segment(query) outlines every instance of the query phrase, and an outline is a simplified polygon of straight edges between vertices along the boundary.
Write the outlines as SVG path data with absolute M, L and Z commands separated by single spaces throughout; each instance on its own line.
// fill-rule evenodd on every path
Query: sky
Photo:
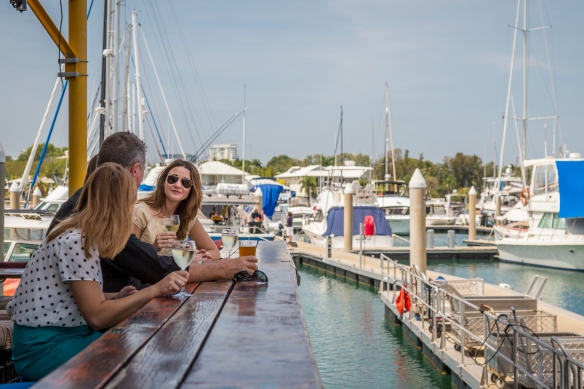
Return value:
M 385 134 L 385 82 L 389 84 L 391 122 L 394 146 L 437 163 L 458 152 L 475 155 L 490 161 L 501 153 L 505 112 L 517 2 L 512 0 L 466 1 L 461 0 L 423 1 L 372 0 L 220 1 L 171 0 L 167 2 L 126 0 L 122 22 L 129 21 L 131 9 L 138 11 L 142 31 L 148 43 L 185 152 L 194 153 L 235 113 L 243 110 L 244 84 L 246 88 L 246 126 L 245 159 L 259 158 L 264 164 L 272 157 L 282 154 L 301 159 L 310 154 L 340 152 L 340 143 L 335 146 L 343 106 L 343 151 L 383 156 Z M 527 153 L 528 159 L 552 154 L 554 146 L 565 143 L 570 151 L 584 153 L 584 1 L 573 0 L 557 2 L 529 0 L 529 26 L 552 26 L 529 32 L 528 117 L 555 116 L 555 95 L 560 121 L 529 121 Z M 8 155 L 16 156 L 34 142 L 58 72 L 57 49 L 31 11 L 19 14 L 5 1 L 0 10 L 0 142 Z M 88 27 L 89 74 L 88 87 L 90 102 L 100 80 L 103 25 L 103 0 L 95 0 Z M 178 153 L 178 141 L 169 135 L 170 121 L 142 42 L 142 78 L 154 117 L 170 150 Z M 523 41 L 519 31 L 508 116 L 522 117 Z M 518 161 L 517 137 L 522 135 L 521 125 L 509 120 L 504 154 L 506 164 Z M 236 143 L 241 158 L 242 120 L 240 115 L 213 143 Z M 67 101 L 66 97 L 50 141 L 59 146 L 67 145 Z M 59 1 L 43 0 L 43 4 L 57 25 L 60 19 Z M 146 133 L 150 160 L 155 162 L 157 146 L 147 128 Z M 67 31 L 67 1 L 63 1 L 63 31 Z M 56 108 L 54 102 L 49 115 L 49 124 Z M 48 124 L 40 139 L 45 142 Z

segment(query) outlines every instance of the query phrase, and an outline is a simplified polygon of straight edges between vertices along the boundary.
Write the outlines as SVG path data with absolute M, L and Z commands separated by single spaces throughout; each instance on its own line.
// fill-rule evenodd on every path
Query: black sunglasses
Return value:
M 258 270 L 256 270 L 251 276 L 248 271 L 244 270 L 239 272 L 235 274 L 233 278 L 233 282 L 239 282 L 254 281 L 263 283 L 267 283 L 268 282 L 268 278 L 266 274 L 262 271 Z
M 166 181 L 170 184 L 172 185 L 176 183 L 179 179 L 178 175 L 174 174 L 173 175 L 169 175 L 166 177 Z M 189 189 L 192 185 L 192 181 L 184 177 L 182 179 L 181 177 L 181 182 L 182 186 L 186 189 Z

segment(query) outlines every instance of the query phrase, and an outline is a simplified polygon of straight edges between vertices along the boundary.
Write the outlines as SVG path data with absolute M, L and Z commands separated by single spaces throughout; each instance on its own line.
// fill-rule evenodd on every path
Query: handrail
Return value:
M 489 349 L 495 356 L 513 365 L 516 380 L 518 371 L 540 387 L 567 389 L 571 387 L 582 387 L 582 374 L 584 370 L 584 364 L 571 357 L 563 346 L 556 348 L 554 344 L 561 344 L 558 339 L 552 338 L 551 344 L 544 342 L 507 318 L 498 316 L 488 311 L 482 311 L 484 323 L 484 336 L 481 337 L 465 328 L 465 310 L 481 311 L 479 307 L 464 299 L 442 288 L 430 280 L 426 280 L 416 274 L 407 267 L 398 263 L 382 253 L 379 259 L 388 261 L 386 271 L 381 266 L 381 275 L 382 283 L 387 275 L 388 283 L 391 276 L 389 267 L 393 265 L 393 276 L 394 284 L 400 284 L 412 297 L 412 308 L 409 312 L 408 320 L 413 321 L 413 311 L 419 309 L 422 329 L 425 330 L 426 315 L 431 312 L 432 316 L 431 342 L 437 342 L 437 316 L 442 318 L 442 334 L 445 334 L 446 323 L 457 330 L 460 335 L 461 359 L 461 365 L 466 367 L 465 354 L 465 337 L 479 343 L 485 350 Z M 537 346 L 539 352 L 551 352 L 553 356 L 552 387 L 543 382 L 544 378 L 541 374 L 537 375 L 529 368 L 529 363 L 525 368 L 516 361 L 517 347 L 520 339 L 529 341 Z M 513 353 L 510 358 L 499 352 L 497 347 L 488 343 L 487 339 L 492 329 L 488 322 L 494 323 L 498 322 L 504 326 L 506 338 L 508 333 L 513 336 Z M 461 323 L 455 320 L 446 313 L 446 300 L 457 301 L 460 307 Z M 488 360 L 483 365 L 483 376 L 481 382 L 486 385 L 488 375 L 487 366 Z M 560 367 L 560 382 L 556 386 L 556 362 Z M 440 350 L 445 350 L 445 336 L 441 335 Z M 390 298 L 389 287 L 386 292 L 386 298 Z

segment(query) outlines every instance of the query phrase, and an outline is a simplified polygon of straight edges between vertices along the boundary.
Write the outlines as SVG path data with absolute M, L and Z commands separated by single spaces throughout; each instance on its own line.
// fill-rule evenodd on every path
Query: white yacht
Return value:
M 293 226 L 295 229 L 299 229 L 306 224 L 307 220 L 315 217 L 317 211 L 311 206 L 310 202 L 310 198 L 305 196 L 298 196 L 294 197 L 290 197 L 288 200 L 288 204 L 287 211 L 292 213 L 293 221 Z
M 410 201 L 407 189 L 407 184 L 403 181 L 378 181 L 374 183 L 377 194 L 377 204 L 383 211 L 387 220 L 391 227 L 392 233 L 399 235 L 409 235 L 410 231 Z
M 581 180 L 584 173 L 584 161 L 579 154 L 572 153 L 569 158 L 558 159 L 549 157 L 544 159 L 530 160 L 525 161 L 524 165 L 533 169 L 524 215 L 528 218 L 523 220 L 509 220 L 504 217 L 501 224 L 495 227 L 496 235 L 496 242 L 501 260 L 562 269 L 584 270 L 584 202 L 582 202 Z
M 484 188 L 477 202 L 476 207 L 481 213 L 489 214 L 494 216 L 496 208 L 496 195 L 500 196 L 501 200 L 501 215 L 503 215 L 512 209 L 517 204 L 520 202 L 520 193 L 523 186 L 521 178 L 515 175 L 510 167 L 507 167 L 502 175 L 500 180 L 496 177 L 487 177 L 483 178 L 484 184 Z
M 354 193 L 353 202 L 353 248 L 358 249 L 363 242 L 363 249 L 384 248 L 391 247 L 393 243 L 392 232 L 383 212 L 376 204 L 376 195 L 371 184 L 363 188 L 355 180 L 351 185 Z M 316 211 L 315 217 L 302 227 L 304 233 L 309 238 L 311 243 L 326 248 L 328 236 L 332 237 L 332 248 L 344 248 L 344 216 L 345 198 L 344 193 L 346 188 L 336 187 L 323 189 L 317 198 Z M 372 227 L 368 229 L 370 233 L 361 243 L 359 229 L 361 224 L 372 223 L 368 225 Z
M 448 194 L 442 199 L 431 199 L 426 201 L 426 226 L 454 225 L 460 216 L 464 214 L 465 208 L 464 195 Z M 460 198 L 464 199 L 460 202 Z

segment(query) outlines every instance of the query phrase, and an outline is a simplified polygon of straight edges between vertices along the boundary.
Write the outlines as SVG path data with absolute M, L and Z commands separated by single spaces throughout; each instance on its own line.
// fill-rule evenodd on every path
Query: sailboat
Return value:
M 407 190 L 407 184 L 403 181 L 396 180 L 396 172 L 392 125 L 391 118 L 389 92 L 388 82 L 386 83 L 385 98 L 386 107 L 385 146 L 385 177 L 384 181 L 379 181 L 374 183 L 378 194 L 377 201 L 378 206 L 385 212 L 385 218 L 389 223 L 394 234 L 401 235 L 409 235 L 410 229 L 410 201 Z M 392 177 L 389 173 L 388 158 L 389 152 L 388 147 L 388 141 L 391 147 L 393 181 Z

